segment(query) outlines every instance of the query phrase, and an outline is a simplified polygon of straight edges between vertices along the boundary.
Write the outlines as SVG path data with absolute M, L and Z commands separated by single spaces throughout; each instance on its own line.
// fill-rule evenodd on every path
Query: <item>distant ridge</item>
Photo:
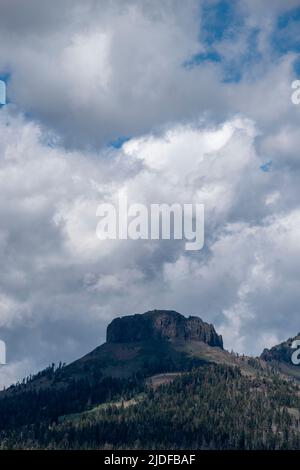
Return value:
M 288 364 L 291 364 L 291 358 L 294 351 L 292 348 L 292 343 L 296 340 L 300 340 L 300 332 L 298 335 L 283 342 L 269 349 L 266 348 L 261 355 L 261 359 L 262 359 L 268 362 L 275 361 L 284 362 Z
M 300 381 L 300 367 L 293 364 L 292 361 L 292 355 L 295 350 L 292 347 L 292 343 L 296 340 L 300 340 L 300 332 L 298 335 L 283 342 L 269 349 L 264 349 L 260 357 L 263 360 L 273 367 L 279 370 L 283 373 L 287 375 L 295 378 Z

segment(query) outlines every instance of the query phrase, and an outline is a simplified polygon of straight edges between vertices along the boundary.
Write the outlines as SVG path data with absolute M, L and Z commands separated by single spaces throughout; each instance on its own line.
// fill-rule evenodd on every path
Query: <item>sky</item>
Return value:
M 211 322 L 223 336 L 225 348 L 242 353 L 255 354 L 300 332 L 300 280 L 300 106 L 292 103 L 292 82 L 300 77 L 300 0 L 185 0 L 85 0 L 53 0 L 47 3 L 36 0 L 0 0 L 0 78 L 7 84 L 7 105 L 0 108 L 0 338 L 7 344 L 7 365 L 0 367 L 0 388 L 54 362 L 70 362 L 104 342 L 107 324 L 115 317 L 155 309 L 170 309 Z M 182 241 L 154 240 L 99 240 L 96 236 L 96 210 L 100 203 L 114 201 L 119 191 L 125 191 L 131 203 L 199 203 L 205 205 L 205 245 L 201 251 L 187 252 Z

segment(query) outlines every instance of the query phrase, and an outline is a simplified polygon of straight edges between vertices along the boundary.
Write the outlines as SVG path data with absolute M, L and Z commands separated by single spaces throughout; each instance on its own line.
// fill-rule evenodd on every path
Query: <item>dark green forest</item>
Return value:
M 118 381 L 107 384 L 103 381 L 99 402 L 111 401 L 104 406 L 94 407 L 78 397 L 79 409 L 89 408 L 89 412 L 57 417 L 60 409 L 65 409 L 65 404 L 61 404 L 59 395 L 53 395 L 53 407 L 56 402 L 55 419 L 40 414 L 35 416 L 34 422 L 26 425 L 12 423 L 8 427 L 2 420 L 1 443 L 2 449 L 26 448 L 71 449 L 217 449 L 300 449 L 300 421 L 299 417 L 300 401 L 298 385 L 291 381 L 282 379 L 278 374 L 257 371 L 257 375 L 253 377 L 243 375 L 239 368 L 224 365 L 204 364 L 186 373 L 181 374 L 171 383 L 153 389 L 140 380 Z M 26 397 L 29 414 L 40 399 L 38 391 L 36 395 Z M 85 384 L 77 384 L 76 388 L 84 390 Z M 16 413 L 15 420 L 19 419 Z M 82 392 L 86 399 L 86 393 Z

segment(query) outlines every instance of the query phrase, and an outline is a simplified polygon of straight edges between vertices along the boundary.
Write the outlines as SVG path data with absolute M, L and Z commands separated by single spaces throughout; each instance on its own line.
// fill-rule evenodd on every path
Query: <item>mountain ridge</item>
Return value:
M 292 356 L 295 350 L 292 347 L 292 343 L 296 340 L 300 340 L 300 333 L 294 337 L 291 337 L 284 341 L 270 348 L 265 348 L 260 356 L 260 358 L 276 369 L 277 369 L 282 373 L 290 376 L 300 381 L 300 367 L 292 363 Z

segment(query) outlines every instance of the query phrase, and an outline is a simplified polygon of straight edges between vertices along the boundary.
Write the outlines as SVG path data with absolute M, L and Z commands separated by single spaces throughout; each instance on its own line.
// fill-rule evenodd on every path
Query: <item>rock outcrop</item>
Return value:
M 295 351 L 292 347 L 292 343 L 296 340 L 300 340 L 300 332 L 296 337 L 292 338 L 290 338 L 286 341 L 269 349 L 264 349 L 264 350 L 260 357 L 264 360 L 268 362 L 274 361 L 287 363 L 288 364 L 292 364 L 291 360 L 293 352 Z
M 223 343 L 222 336 L 218 335 L 212 325 L 202 321 L 200 318 L 193 316 L 187 318 L 175 311 L 158 310 L 154 310 L 142 314 L 138 314 L 114 319 L 109 325 L 107 329 L 107 343 L 127 343 L 143 341 L 151 339 L 180 340 L 194 340 L 201 341 L 211 346 L 216 347 L 223 348 Z

